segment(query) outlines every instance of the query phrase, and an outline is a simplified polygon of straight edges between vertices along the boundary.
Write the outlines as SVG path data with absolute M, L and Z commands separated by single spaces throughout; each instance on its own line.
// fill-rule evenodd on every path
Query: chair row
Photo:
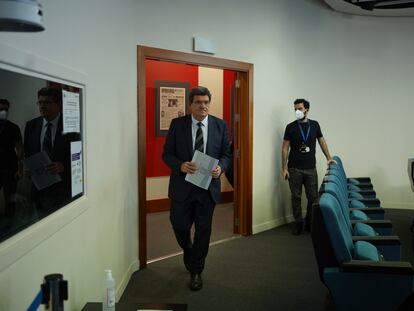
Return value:
M 350 178 L 346 176 L 341 159 L 335 156 L 336 164 L 330 164 L 320 189 L 320 199 L 313 207 L 311 232 L 312 240 L 318 265 L 320 278 L 329 291 L 337 310 L 414 310 L 412 305 L 406 306 L 414 291 L 414 271 L 410 263 L 401 261 L 401 243 L 398 236 L 393 235 L 393 228 L 391 222 L 385 219 L 385 214 L 369 177 Z

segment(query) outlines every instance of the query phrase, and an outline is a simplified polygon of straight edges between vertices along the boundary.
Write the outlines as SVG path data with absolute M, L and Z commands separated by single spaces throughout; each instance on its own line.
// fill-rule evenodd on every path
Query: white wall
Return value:
M 37 245 L 12 264 L 0 272 L 0 311 L 25 310 L 37 292 L 44 274 L 59 272 L 69 281 L 70 300 L 64 310 L 80 310 L 87 301 L 101 301 L 104 269 L 111 268 L 121 291 L 121 280 L 128 281 L 128 272 L 137 266 L 137 177 L 136 64 L 136 41 L 133 35 L 135 2 L 102 0 L 87 1 L 43 0 L 46 32 L 38 33 L 0 33 L 0 44 L 4 44 L 77 71 L 86 76 L 86 99 L 84 105 L 86 117 L 84 138 L 86 142 L 86 196 L 69 207 L 86 211 L 41 243 Z M 38 60 L 34 57 L 22 60 L 21 67 L 36 65 Z M 23 233 L 13 240 L 29 238 Z M 34 226 L 39 228 L 46 220 Z M 0 54 L 1 59 L 7 56 Z
M 147 32 L 144 27 L 137 27 L 136 39 L 140 44 L 184 51 L 191 51 L 191 38 L 196 35 L 207 37 L 216 44 L 218 57 L 247 61 L 254 64 L 254 174 L 253 178 L 254 196 L 254 231 L 264 230 L 284 221 L 284 216 L 291 214 L 287 185 L 280 177 L 280 147 L 285 125 L 293 119 L 292 101 L 298 97 L 305 97 L 311 101 L 311 117 L 319 120 L 332 153 L 340 155 L 343 159 L 349 175 L 367 175 L 372 177 L 379 196 L 386 207 L 414 208 L 406 172 L 406 158 L 413 155 L 409 135 L 412 130 L 410 122 L 414 107 L 408 103 L 412 90 L 414 65 L 410 58 L 414 51 L 414 46 L 411 35 L 414 29 L 414 18 L 381 18 L 345 15 L 333 11 L 320 1 L 312 0 L 293 1 L 285 0 L 264 0 L 253 3 L 241 0 L 197 2 L 186 0 L 166 1 L 156 0 L 149 3 L 141 1 L 135 17 L 141 24 L 152 24 L 152 32 Z M 154 20 L 161 21 L 168 19 L 181 20 L 172 27 L 168 27 L 163 23 L 150 23 Z M 325 163 L 322 154 L 318 151 L 318 168 L 321 176 L 324 172 Z
M 332 152 L 341 155 L 350 175 L 370 175 L 385 206 L 414 208 L 406 172 L 406 158 L 413 155 L 411 137 L 413 108 L 411 104 L 414 66 L 413 19 L 381 18 L 349 16 L 334 12 L 316 0 L 258 0 L 198 1 L 191 0 L 113 1 L 43 0 L 47 31 L 39 34 L 0 34 L 0 41 L 86 73 L 88 82 L 86 91 L 87 199 L 78 205 L 87 211 L 0 273 L 0 310 L 20 310 L 27 306 L 44 274 L 59 271 L 70 281 L 70 300 L 67 310 L 79 310 L 86 300 L 99 300 L 102 269 L 112 267 L 119 281 L 137 259 L 136 174 L 136 44 L 189 52 L 193 36 L 198 35 L 208 38 L 216 44 L 219 57 L 254 63 L 254 104 L 253 223 L 255 232 L 272 227 L 284 221 L 284 216 L 291 213 L 287 185 L 280 177 L 280 147 L 285 125 L 293 119 L 292 101 L 297 97 L 307 97 L 311 103 L 311 116 L 319 121 Z M 318 169 L 322 175 L 325 164 L 322 155 L 318 152 Z

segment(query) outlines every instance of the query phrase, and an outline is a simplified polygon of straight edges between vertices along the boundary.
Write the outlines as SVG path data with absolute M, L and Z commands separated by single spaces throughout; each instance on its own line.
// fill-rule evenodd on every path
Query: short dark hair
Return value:
M 209 90 L 207 88 L 202 86 L 199 86 L 194 88 L 190 91 L 189 96 L 190 104 L 193 103 L 194 96 L 200 95 L 201 96 L 208 96 L 209 100 L 210 103 L 211 99 L 211 94 Z
M 296 105 L 302 103 L 303 103 L 305 109 L 309 109 L 310 105 L 309 101 L 305 100 L 307 99 L 300 98 L 302 99 L 297 99 L 294 101 L 294 105 Z
M 8 109 L 10 106 L 10 102 L 6 99 L 0 99 L 0 104 L 7 106 Z
M 51 97 L 52 97 L 54 101 L 60 105 L 62 104 L 62 91 L 60 88 L 52 87 L 42 87 L 38 92 L 38 97 L 42 96 Z

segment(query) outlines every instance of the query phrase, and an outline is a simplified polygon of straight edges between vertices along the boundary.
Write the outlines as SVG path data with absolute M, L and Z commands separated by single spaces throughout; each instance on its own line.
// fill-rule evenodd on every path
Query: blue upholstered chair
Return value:
M 313 206 L 312 230 L 311 234 L 322 282 L 327 286 L 333 299 L 337 311 L 348 310 L 358 311 L 375 310 L 387 311 L 396 309 L 413 293 L 414 277 L 414 271 L 411 264 L 404 262 L 383 260 L 376 246 L 369 242 L 353 238 L 345 221 L 341 209 L 337 207 L 338 201 L 330 193 L 323 193 L 318 203 Z
M 358 191 L 353 191 L 348 189 L 346 185 L 347 184 L 344 184 L 343 180 L 334 174 L 331 174 L 327 173 L 324 178 L 324 181 L 328 181 L 336 183 L 341 190 L 348 199 L 356 202 L 359 201 L 364 203 L 365 205 L 375 207 L 379 207 L 380 205 L 380 201 L 379 199 L 375 197 L 375 192 L 369 191 L 368 195 L 364 195 L 365 190 L 364 192 Z M 357 207 L 359 206 L 354 206 Z
M 340 169 L 338 165 L 334 164 L 330 164 L 328 169 L 327 171 L 327 175 L 334 175 L 338 180 L 346 191 L 348 192 L 350 197 L 363 198 L 374 198 L 376 197 L 376 193 L 371 184 L 367 185 L 368 184 L 360 185 L 347 184 L 347 180 L 344 174 L 342 174 Z
M 345 173 L 341 167 L 336 164 L 332 163 L 328 166 L 328 170 L 327 173 L 330 174 L 334 174 L 338 176 L 344 183 L 349 191 L 356 191 L 369 192 L 367 193 L 374 191 L 374 188 L 372 183 L 361 183 L 357 185 L 350 183 L 348 183 Z
M 373 189 L 373 185 L 370 180 L 371 179 L 364 178 L 360 181 L 354 178 L 352 179 L 347 178 L 345 170 L 342 164 L 336 163 L 332 163 L 329 165 L 329 169 L 333 169 L 337 170 L 340 175 L 348 186 L 348 188 L 355 190 L 368 190 Z M 333 157 L 337 159 L 337 156 Z M 366 180 L 363 183 L 362 180 Z
M 349 207 L 349 201 L 341 193 L 338 187 L 335 183 L 329 182 L 324 183 L 322 188 L 321 193 L 328 193 L 334 196 L 337 200 L 343 213 L 345 218 L 349 219 L 349 224 L 355 225 L 361 223 L 367 224 L 373 228 L 376 234 L 383 235 L 393 235 L 392 223 L 388 220 L 384 220 L 384 209 L 380 208 L 371 208 L 367 207 L 358 209 Z M 356 235 L 367 235 L 365 234 L 353 234 Z
M 326 192 L 330 193 L 336 197 L 342 206 L 346 207 L 351 210 L 350 216 L 351 220 L 368 220 L 370 219 L 383 220 L 385 212 L 383 208 L 374 206 L 374 204 L 366 205 L 363 200 L 359 199 L 349 199 L 346 194 L 333 179 L 333 177 L 328 175 L 324 178 L 324 182 L 320 189 L 321 193 Z M 372 201 L 371 199 L 367 201 Z M 379 202 L 376 203 L 379 204 Z
M 401 243 L 398 236 L 386 235 L 379 235 L 369 224 L 358 222 L 352 225 L 349 215 L 349 209 L 343 208 L 335 196 L 328 193 L 322 195 L 329 204 L 329 208 L 335 209 L 335 212 L 344 229 L 347 229 L 346 233 L 355 241 L 368 241 L 376 246 L 376 247 L 384 257 L 387 260 L 401 260 Z
M 348 185 L 352 184 L 353 185 L 367 184 L 371 184 L 371 180 L 370 177 L 347 177 L 346 180 Z M 333 156 L 333 158 L 337 163 L 344 173 L 345 175 L 345 169 L 344 171 L 342 160 L 338 157 L 340 156 Z

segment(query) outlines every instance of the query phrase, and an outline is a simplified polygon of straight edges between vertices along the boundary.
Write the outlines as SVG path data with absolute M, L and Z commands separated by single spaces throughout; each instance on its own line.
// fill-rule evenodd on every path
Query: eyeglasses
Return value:
M 44 100 L 46 101 L 37 101 L 37 105 L 50 105 L 54 103 L 55 102 L 48 100 Z
M 204 100 L 196 100 L 198 101 L 194 101 L 193 104 L 200 105 L 204 104 L 205 105 L 209 105 L 210 103 L 210 101 L 206 100 L 202 101 Z

